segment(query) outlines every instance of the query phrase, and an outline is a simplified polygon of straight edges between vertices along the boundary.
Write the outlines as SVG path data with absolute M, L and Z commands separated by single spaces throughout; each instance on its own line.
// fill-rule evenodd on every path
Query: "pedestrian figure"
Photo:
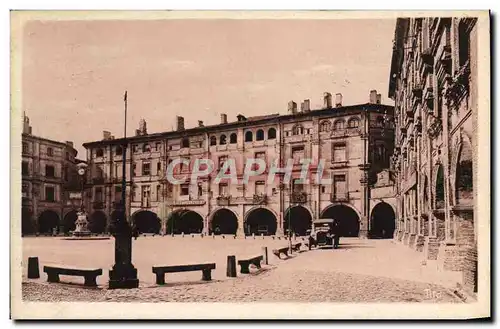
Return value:
M 334 240 L 334 249 L 336 249 L 339 247 L 340 239 L 340 233 L 341 235 L 340 229 L 340 225 L 338 220 L 334 220 L 332 227 L 332 233 Z
M 132 234 L 134 238 L 134 240 L 138 240 L 137 239 L 139 235 L 138 229 L 137 228 L 135 224 L 132 227 Z

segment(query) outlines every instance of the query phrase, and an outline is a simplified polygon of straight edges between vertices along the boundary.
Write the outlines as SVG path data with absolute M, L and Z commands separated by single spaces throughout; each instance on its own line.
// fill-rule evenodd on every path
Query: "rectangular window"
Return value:
M 25 154 L 29 153 L 29 144 L 26 142 L 22 142 L 22 152 Z
M 203 193 L 202 184 L 200 183 L 198 183 L 198 197 L 202 197 Z
M 115 172 L 114 174 L 115 178 L 122 178 L 122 171 L 123 169 L 121 163 L 115 163 Z
M 347 161 L 346 154 L 346 145 L 344 144 L 334 144 L 333 147 L 333 161 L 336 162 L 343 162 Z
M 54 178 L 55 176 L 55 170 L 54 166 L 48 165 L 46 165 L 45 168 L 45 176 L 48 177 Z
M 23 183 L 22 184 L 22 197 L 26 198 L 29 197 L 29 183 L 25 183 L 27 182 Z
M 132 177 L 135 177 L 136 175 L 136 169 L 137 167 L 135 163 L 132 165 Z
M 161 143 L 159 142 L 158 141 L 155 145 L 155 151 L 157 151 L 157 152 L 161 150 Z
M 258 195 L 264 195 L 265 193 L 265 182 L 263 181 L 256 181 L 255 184 L 255 194 Z
M 294 161 L 294 163 L 300 163 L 300 160 L 304 158 L 305 155 L 304 146 L 294 146 L 296 147 L 292 147 L 292 158 Z
M 50 202 L 54 202 L 55 200 L 55 188 L 50 186 L 46 186 L 45 189 L 45 200 Z
M 103 194 L 102 187 L 96 187 L 95 190 L 95 196 L 94 200 L 95 202 L 99 202 L 103 201 Z
M 121 201 L 122 199 L 122 187 L 120 186 L 115 186 L 114 193 L 114 201 L 117 203 Z
M 139 148 L 137 144 L 135 144 L 132 146 L 133 150 L 134 153 L 138 153 Z
M 185 196 L 189 195 L 189 184 L 181 184 L 181 188 L 180 193 L 181 196 Z
M 335 198 L 338 199 L 344 199 L 347 195 L 347 191 L 346 176 L 344 175 L 334 175 L 333 179 L 334 183 L 334 188 Z
M 161 200 L 161 185 L 157 185 L 156 188 L 156 200 L 159 201 Z
M 160 175 L 161 173 L 161 160 L 159 160 L 159 162 L 157 164 L 157 175 Z
M 29 175 L 29 163 L 24 161 L 22 163 L 22 175 Z
M 145 176 L 149 176 L 151 175 L 150 164 L 149 162 L 143 162 L 142 165 L 142 175 Z
M 459 38 L 458 36 L 459 44 L 459 63 L 460 67 L 467 63 L 469 59 L 470 55 L 470 36 L 466 25 L 462 20 L 459 24 L 458 29 Z
M 47 150 L 47 155 L 52 157 L 53 155 L 53 149 L 50 147 L 48 147 Z
M 297 193 L 303 192 L 303 185 L 300 179 L 294 179 L 292 182 L 292 192 Z
M 218 162 L 218 168 L 221 169 L 226 161 L 227 161 L 228 157 L 226 156 L 220 156 Z
M 225 196 L 229 195 L 229 191 L 228 184 L 226 183 L 220 183 L 219 186 L 219 195 L 223 195 Z
M 142 186 L 141 187 L 142 194 L 142 198 L 141 202 L 143 207 L 150 207 L 150 193 L 151 195 L 150 186 L 148 185 L 144 185 Z

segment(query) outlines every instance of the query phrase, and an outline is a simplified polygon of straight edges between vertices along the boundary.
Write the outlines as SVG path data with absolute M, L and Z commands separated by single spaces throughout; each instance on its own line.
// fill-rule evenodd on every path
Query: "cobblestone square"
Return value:
M 417 252 L 402 247 L 390 240 L 372 240 L 353 238 L 342 239 L 340 250 L 321 249 L 296 253 L 290 259 L 280 260 L 271 253 L 271 249 L 286 246 L 288 241 L 269 238 L 239 239 L 217 236 L 217 238 L 149 236 L 135 240 L 133 262 L 139 272 L 140 288 L 129 290 L 108 290 L 106 286 L 107 280 L 107 270 L 112 264 L 113 240 L 95 241 L 68 241 L 57 238 L 24 238 L 24 260 L 29 256 L 40 256 L 41 269 L 44 264 L 61 263 L 87 267 L 102 267 L 104 271 L 98 280 L 99 289 L 85 289 L 78 285 L 65 284 L 80 280 L 63 277 L 60 284 L 47 284 L 44 272 L 39 280 L 30 280 L 23 285 L 23 296 L 26 300 L 49 301 L 113 301 L 130 302 L 135 301 L 154 302 L 181 301 L 185 302 L 238 301 L 379 302 L 461 302 L 452 292 L 453 282 L 451 276 L 445 276 L 433 267 L 421 265 Z M 195 272 L 168 274 L 165 286 L 159 287 L 155 285 L 151 267 L 155 265 L 170 265 L 215 262 L 217 267 L 213 274 L 213 282 L 201 283 L 201 273 Z M 269 248 L 269 265 L 263 267 L 262 271 L 246 275 L 238 274 L 237 278 L 226 278 L 226 255 L 234 255 L 238 258 L 259 255 L 263 245 Z M 26 264 L 23 263 L 23 276 L 26 272 Z

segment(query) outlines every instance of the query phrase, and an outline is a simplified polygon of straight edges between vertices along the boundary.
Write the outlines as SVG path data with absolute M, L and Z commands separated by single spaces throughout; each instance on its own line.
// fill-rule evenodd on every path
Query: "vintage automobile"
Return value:
M 319 219 L 313 220 L 311 233 L 309 239 L 309 245 L 311 246 L 313 245 L 317 247 L 329 247 L 333 248 L 334 244 L 334 237 L 332 233 L 334 223 L 334 219 L 328 218 L 323 218 Z

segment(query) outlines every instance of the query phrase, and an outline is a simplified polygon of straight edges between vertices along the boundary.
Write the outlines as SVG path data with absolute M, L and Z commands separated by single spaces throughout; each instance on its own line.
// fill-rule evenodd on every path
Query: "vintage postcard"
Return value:
M 11 171 L 11 302 L 13 319 L 455 319 L 490 318 L 490 19 L 488 11 L 395 12 L 271 11 L 254 12 L 112 11 L 11 11 Z

